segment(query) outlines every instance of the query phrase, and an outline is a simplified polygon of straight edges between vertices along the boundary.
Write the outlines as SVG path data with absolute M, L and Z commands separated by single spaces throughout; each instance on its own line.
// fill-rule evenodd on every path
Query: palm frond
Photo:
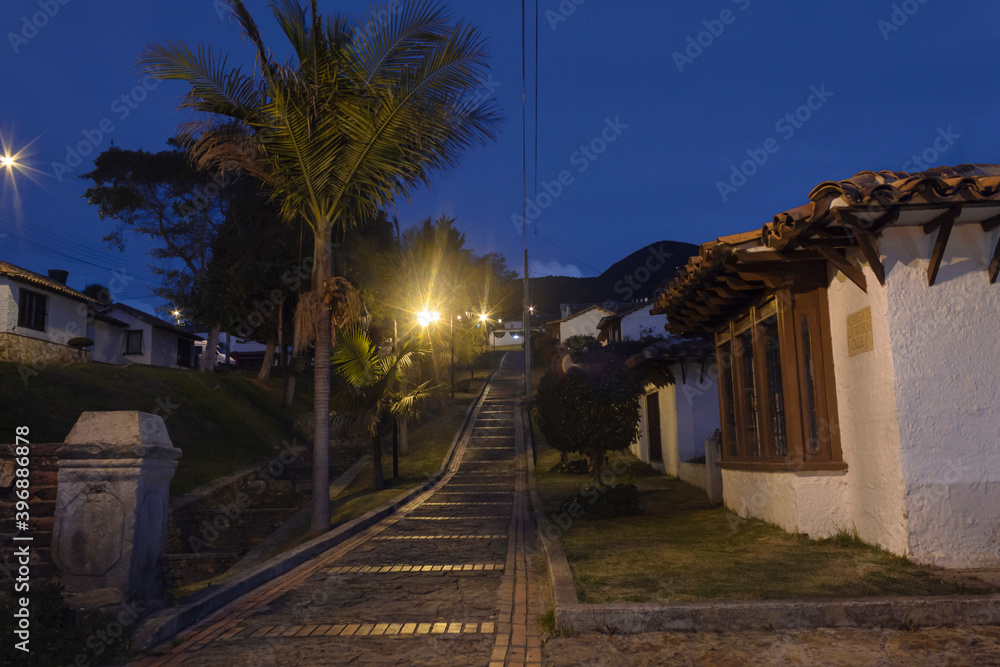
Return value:
M 358 326 L 350 326 L 339 335 L 337 347 L 333 350 L 331 362 L 336 372 L 355 388 L 365 389 L 377 384 L 382 378 L 382 371 L 377 347 L 372 342 L 369 336 Z

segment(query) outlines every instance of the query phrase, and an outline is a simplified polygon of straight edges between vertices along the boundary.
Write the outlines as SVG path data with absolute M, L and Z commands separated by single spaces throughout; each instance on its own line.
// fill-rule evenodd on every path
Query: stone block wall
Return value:
M 62 443 L 49 444 L 31 443 L 30 448 L 29 494 L 30 528 L 26 533 L 16 530 L 15 515 L 16 499 L 15 492 L 15 445 L 7 444 L 0 445 L 0 539 L 3 555 L 0 559 L 0 589 L 10 590 L 9 582 L 15 575 L 16 569 L 9 560 L 13 550 L 13 537 L 20 534 L 31 536 L 31 580 L 45 579 L 56 574 L 51 552 L 58 483 L 58 458 L 56 453 Z
M 24 364 L 33 367 L 51 364 L 62 364 L 78 362 L 91 362 L 91 350 L 84 350 L 82 354 L 75 348 L 49 341 L 29 337 L 7 332 L 0 332 L 0 361 Z

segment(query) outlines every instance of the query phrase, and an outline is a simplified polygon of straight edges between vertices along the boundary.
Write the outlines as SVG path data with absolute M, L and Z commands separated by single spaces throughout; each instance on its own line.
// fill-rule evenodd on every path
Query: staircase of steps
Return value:
M 297 512 L 309 503 L 311 496 L 311 451 L 301 452 L 291 464 L 278 466 L 273 461 L 258 468 L 243 471 L 208 485 L 172 502 L 169 513 L 164 570 L 165 583 L 168 590 L 211 579 L 225 573 L 243 556 L 284 524 Z M 330 450 L 330 477 L 334 479 L 361 458 L 367 450 L 363 443 L 339 443 Z

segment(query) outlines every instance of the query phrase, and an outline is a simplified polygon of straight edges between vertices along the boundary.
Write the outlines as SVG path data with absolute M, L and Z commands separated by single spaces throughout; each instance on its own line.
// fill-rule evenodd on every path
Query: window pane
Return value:
M 821 447 L 818 431 L 819 416 L 817 406 L 815 386 L 816 378 L 815 363 L 811 340 L 810 321 L 808 316 L 804 315 L 801 317 L 802 361 L 805 378 L 805 389 L 804 393 L 807 431 L 804 446 L 804 454 L 806 459 L 819 454 Z
M 18 316 L 18 326 L 32 329 L 45 332 L 46 296 L 41 294 L 21 289 Z
M 781 358 L 780 354 L 777 315 L 773 315 L 760 322 L 759 331 L 763 344 L 769 414 L 767 415 L 773 437 L 771 448 L 772 455 L 781 456 L 787 456 L 787 443 L 785 409 L 782 380 Z
M 742 384 L 743 404 L 746 426 L 746 455 L 752 457 L 760 457 L 760 445 L 755 378 L 753 339 L 753 327 L 738 335 Z
M 143 354 L 143 332 L 140 330 L 127 330 L 123 342 L 123 346 L 122 355 L 139 355 Z
M 728 444 L 727 456 L 737 457 L 739 453 L 736 435 L 736 422 L 734 398 L 734 385 L 732 347 L 731 342 L 727 342 L 719 347 L 719 360 L 722 369 L 721 380 L 723 382 L 724 400 L 723 412 L 724 416 L 723 426 L 724 432 L 724 442 Z

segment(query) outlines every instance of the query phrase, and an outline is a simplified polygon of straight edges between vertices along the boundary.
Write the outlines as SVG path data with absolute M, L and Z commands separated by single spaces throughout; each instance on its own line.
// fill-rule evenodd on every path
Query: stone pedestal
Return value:
M 170 483 L 182 451 L 173 447 L 161 416 L 133 411 L 124 412 L 84 412 L 59 450 L 58 490 L 53 539 L 53 558 L 67 592 L 83 607 L 96 607 L 134 600 L 147 603 L 161 598 L 162 584 L 159 567 L 165 540 Z

